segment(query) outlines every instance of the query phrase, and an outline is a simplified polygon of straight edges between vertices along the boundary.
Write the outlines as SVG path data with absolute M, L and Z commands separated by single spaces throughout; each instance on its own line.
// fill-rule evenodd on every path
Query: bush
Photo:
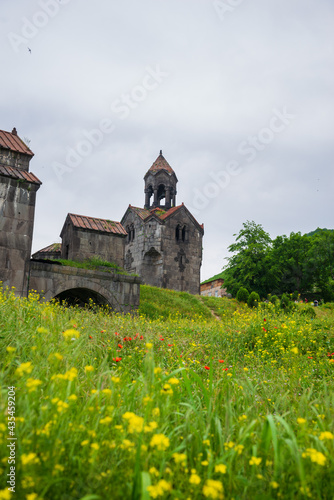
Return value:
M 290 300 L 288 296 L 284 293 L 283 294 L 281 298 L 280 305 L 282 309 L 288 309 L 290 305 Z
M 277 295 L 272 295 L 269 299 L 271 303 L 275 305 L 279 299 Z
M 236 298 L 238 302 L 242 302 L 246 303 L 248 299 L 249 295 L 249 293 L 247 289 L 242 287 L 240 287 L 237 293 Z
M 260 297 L 258 293 L 256 292 L 251 292 L 251 293 L 248 298 L 247 302 L 248 306 L 252 308 L 254 307 L 258 307 L 258 305 L 260 301 Z

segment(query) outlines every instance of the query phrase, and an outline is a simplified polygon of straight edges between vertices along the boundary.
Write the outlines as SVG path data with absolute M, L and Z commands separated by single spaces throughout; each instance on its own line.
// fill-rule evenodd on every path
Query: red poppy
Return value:
M 207 370 L 210 370 L 210 367 L 207 366 L 203 367 Z
M 164 341 L 164 338 L 160 338 L 161 341 Z
M 263 321 L 266 321 L 266 318 L 264 318 Z
M 124 347 L 120 344 L 118 344 L 118 347 L 121 349 Z
M 119 335 L 116 331 L 115 334 L 116 336 Z
M 144 339 L 143 335 L 141 335 L 140 338 L 142 341 Z
M 228 371 L 228 368 L 223 368 L 223 371 Z
M 121 361 L 122 358 L 120 357 L 115 357 L 117 358 L 113 358 L 113 361 L 117 362 Z
M 267 331 L 263 326 L 262 328 L 265 333 Z
M 313 359 L 313 357 L 308 356 L 308 359 Z
M 90 336 L 88 337 L 91 339 L 94 337 Z
M 219 363 L 224 363 L 224 360 L 218 360 Z
M 175 344 L 168 344 L 169 347 L 171 347 Z

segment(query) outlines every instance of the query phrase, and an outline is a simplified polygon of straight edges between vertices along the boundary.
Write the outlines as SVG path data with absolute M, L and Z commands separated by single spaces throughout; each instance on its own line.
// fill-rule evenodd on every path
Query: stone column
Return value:
M 167 209 L 171 208 L 171 196 L 170 189 L 171 189 L 170 187 L 166 187 L 166 193 L 165 204 L 165 208 Z
M 158 188 L 154 188 L 154 196 L 153 207 L 157 207 L 158 205 Z

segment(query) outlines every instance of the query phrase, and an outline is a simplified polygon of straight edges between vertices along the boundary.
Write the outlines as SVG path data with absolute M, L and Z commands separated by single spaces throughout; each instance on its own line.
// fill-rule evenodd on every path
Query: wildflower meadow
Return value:
M 327 304 L 317 308 L 301 305 L 287 312 L 272 304 L 262 304 L 252 309 L 233 300 L 218 298 L 202 299 L 172 292 L 179 302 L 190 300 L 188 309 L 168 307 L 168 315 L 156 310 L 148 298 L 154 296 L 167 304 L 166 291 L 144 287 L 140 312 L 135 316 L 115 314 L 105 309 L 64 308 L 56 304 L 41 302 L 34 293 L 27 299 L 16 298 L 12 292 L 0 292 L 0 357 L 1 361 L 0 468 L 1 475 L 0 500 L 51 500 L 248 499 L 332 499 L 334 495 L 334 391 L 334 306 Z

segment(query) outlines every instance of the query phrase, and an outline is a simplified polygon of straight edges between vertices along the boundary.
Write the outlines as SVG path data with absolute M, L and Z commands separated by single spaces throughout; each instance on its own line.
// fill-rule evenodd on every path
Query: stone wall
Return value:
M 86 230 L 74 227 L 72 224 L 67 224 L 62 237 L 62 258 L 72 260 L 81 261 L 98 256 L 103 260 L 114 263 L 121 267 L 124 267 L 124 249 L 126 236 L 111 234 L 113 233 L 102 233 L 95 231 Z
M 228 295 L 226 289 L 227 288 L 222 288 L 224 281 L 223 279 L 218 279 L 201 285 L 201 295 L 206 296 L 210 296 L 221 297 L 226 296 Z
M 202 258 L 202 234 L 187 213 L 185 209 L 181 209 L 176 212 L 175 216 L 172 216 L 167 219 L 164 227 L 163 242 L 163 253 L 164 257 L 163 276 L 163 287 L 181 291 L 186 291 L 193 294 L 200 294 L 200 270 Z M 176 229 L 178 225 L 180 229 L 179 240 L 176 239 Z M 182 228 L 185 227 L 184 242 L 182 238 Z
M 31 156 L 18 152 L 0 148 L 0 164 L 12 167 L 15 167 L 25 171 L 29 171 L 29 163 L 31 159 Z
M 35 209 L 36 193 L 39 185 L 6 177 L 0 177 L 0 279 L 5 287 L 15 287 L 17 294 L 25 296 L 27 291 L 27 285 L 26 280 L 31 251 Z
M 92 291 L 103 299 L 100 303 L 108 303 L 114 311 L 119 312 L 126 313 L 134 311 L 139 307 L 140 287 L 141 280 L 137 277 L 115 274 L 117 273 L 82 269 L 45 263 L 31 261 L 30 265 L 29 286 L 29 290 L 33 290 L 43 294 L 47 301 L 59 295 L 76 289 L 85 290 L 88 294 Z

